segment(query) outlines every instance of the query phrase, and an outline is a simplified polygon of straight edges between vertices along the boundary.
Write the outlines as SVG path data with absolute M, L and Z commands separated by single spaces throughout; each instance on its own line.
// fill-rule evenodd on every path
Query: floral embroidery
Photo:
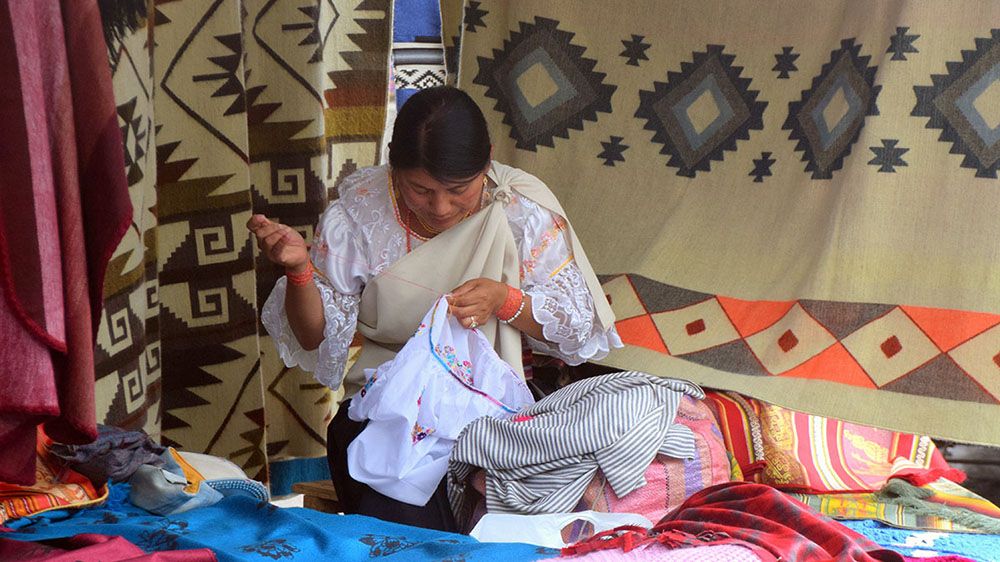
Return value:
M 414 445 L 434 433 L 435 429 L 428 427 L 422 427 L 419 423 L 415 423 L 413 428 L 411 432 L 411 440 Z
M 117 524 L 119 521 L 119 517 L 113 513 L 109 512 L 110 511 L 105 511 L 102 516 L 102 518 L 97 522 L 105 524 Z
M 366 534 L 358 539 L 361 543 L 370 546 L 369 557 L 372 558 L 388 556 L 417 545 L 418 543 L 409 539 L 404 536 L 393 536 Z
M 532 248 L 530 251 L 531 258 L 523 261 L 521 265 L 521 278 L 532 273 L 537 265 L 538 260 L 545 250 L 555 242 L 559 238 L 560 232 L 566 229 L 566 224 L 561 217 L 553 215 L 553 226 L 543 233 L 538 245 Z
M 467 360 L 459 361 L 452 346 L 443 346 L 435 345 L 434 350 L 439 357 L 443 357 L 451 373 L 459 378 L 468 385 L 474 386 L 474 381 L 472 373 L 472 364 Z
M 359 393 L 362 398 L 365 397 L 366 393 L 378 378 L 378 371 L 375 371 L 369 379 L 365 383 Z
M 136 545 L 146 551 L 157 550 L 176 550 L 178 547 L 178 540 L 181 534 L 187 534 L 188 522 L 180 520 L 173 520 L 166 518 L 161 521 L 147 523 L 151 526 L 159 527 L 158 529 L 149 531 L 144 530 L 139 533 Z
M 295 558 L 295 553 L 300 552 L 299 548 L 287 542 L 287 539 L 272 539 L 256 544 L 245 545 L 238 548 L 242 551 L 248 553 L 255 553 L 262 557 L 267 557 L 276 560 L 283 558 Z
M 414 336 L 421 334 L 427 328 L 427 324 L 425 323 L 421 323 L 418 327 L 414 333 Z

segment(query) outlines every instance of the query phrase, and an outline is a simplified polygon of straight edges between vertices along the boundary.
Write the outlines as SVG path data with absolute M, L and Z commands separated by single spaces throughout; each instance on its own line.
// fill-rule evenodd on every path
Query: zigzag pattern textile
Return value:
M 384 122 L 390 33 L 389 0 L 327 0 L 311 3 L 282 3 L 242 0 L 157 0 L 143 27 L 109 47 L 120 123 L 125 139 L 127 177 L 135 213 L 130 230 L 113 256 L 105 284 L 106 303 L 96 348 L 98 421 L 108 424 L 145 430 L 168 445 L 232 459 L 253 478 L 267 482 L 273 461 L 325 456 L 325 423 L 331 418 L 336 396 L 305 372 L 285 368 L 258 320 L 258 309 L 282 272 L 257 254 L 245 225 L 252 213 L 261 213 L 297 228 L 309 241 L 319 214 L 336 195 L 339 181 L 360 167 L 378 163 Z
M 441 7 L 438 2 L 429 2 L 425 0 L 393 0 L 393 27 L 392 68 L 397 109 L 401 107 L 418 90 L 446 84 L 445 49 L 442 40 L 442 30 Z

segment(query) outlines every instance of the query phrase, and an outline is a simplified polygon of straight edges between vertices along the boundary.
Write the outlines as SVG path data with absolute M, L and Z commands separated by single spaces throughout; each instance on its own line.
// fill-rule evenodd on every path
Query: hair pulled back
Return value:
M 421 168 L 437 180 L 447 182 L 467 180 L 485 169 L 490 162 L 491 144 L 487 125 L 481 110 L 468 94 L 461 90 L 450 86 L 440 86 L 421 90 L 410 97 L 401 108 L 395 120 L 389 151 L 389 164 L 397 170 Z

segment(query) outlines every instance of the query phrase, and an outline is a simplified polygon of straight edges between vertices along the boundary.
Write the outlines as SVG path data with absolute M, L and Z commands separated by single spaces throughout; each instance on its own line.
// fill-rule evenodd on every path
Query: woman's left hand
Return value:
M 453 290 L 449 298 L 450 310 L 464 327 L 469 328 L 483 325 L 490 319 L 503 304 L 507 296 L 507 286 L 502 283 L 485 278 L 477 278 L 468 281 Z

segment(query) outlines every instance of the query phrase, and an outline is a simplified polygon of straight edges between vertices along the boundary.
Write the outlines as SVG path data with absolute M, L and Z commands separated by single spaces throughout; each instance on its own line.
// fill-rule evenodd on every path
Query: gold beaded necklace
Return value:
M 425 232 L 429 232 L 430 234 L 435 235 L 439 234 L 442 231 L 432 227 L 424 221 L 422 219 L 420 216 L 414 213 L 414 215 L 420 225 L 424 228 Z M 471 211 L 469 211 L 462 220 L 466 218 L 471 215 Z M 406 210 L 409 212 L 409 209 Z

